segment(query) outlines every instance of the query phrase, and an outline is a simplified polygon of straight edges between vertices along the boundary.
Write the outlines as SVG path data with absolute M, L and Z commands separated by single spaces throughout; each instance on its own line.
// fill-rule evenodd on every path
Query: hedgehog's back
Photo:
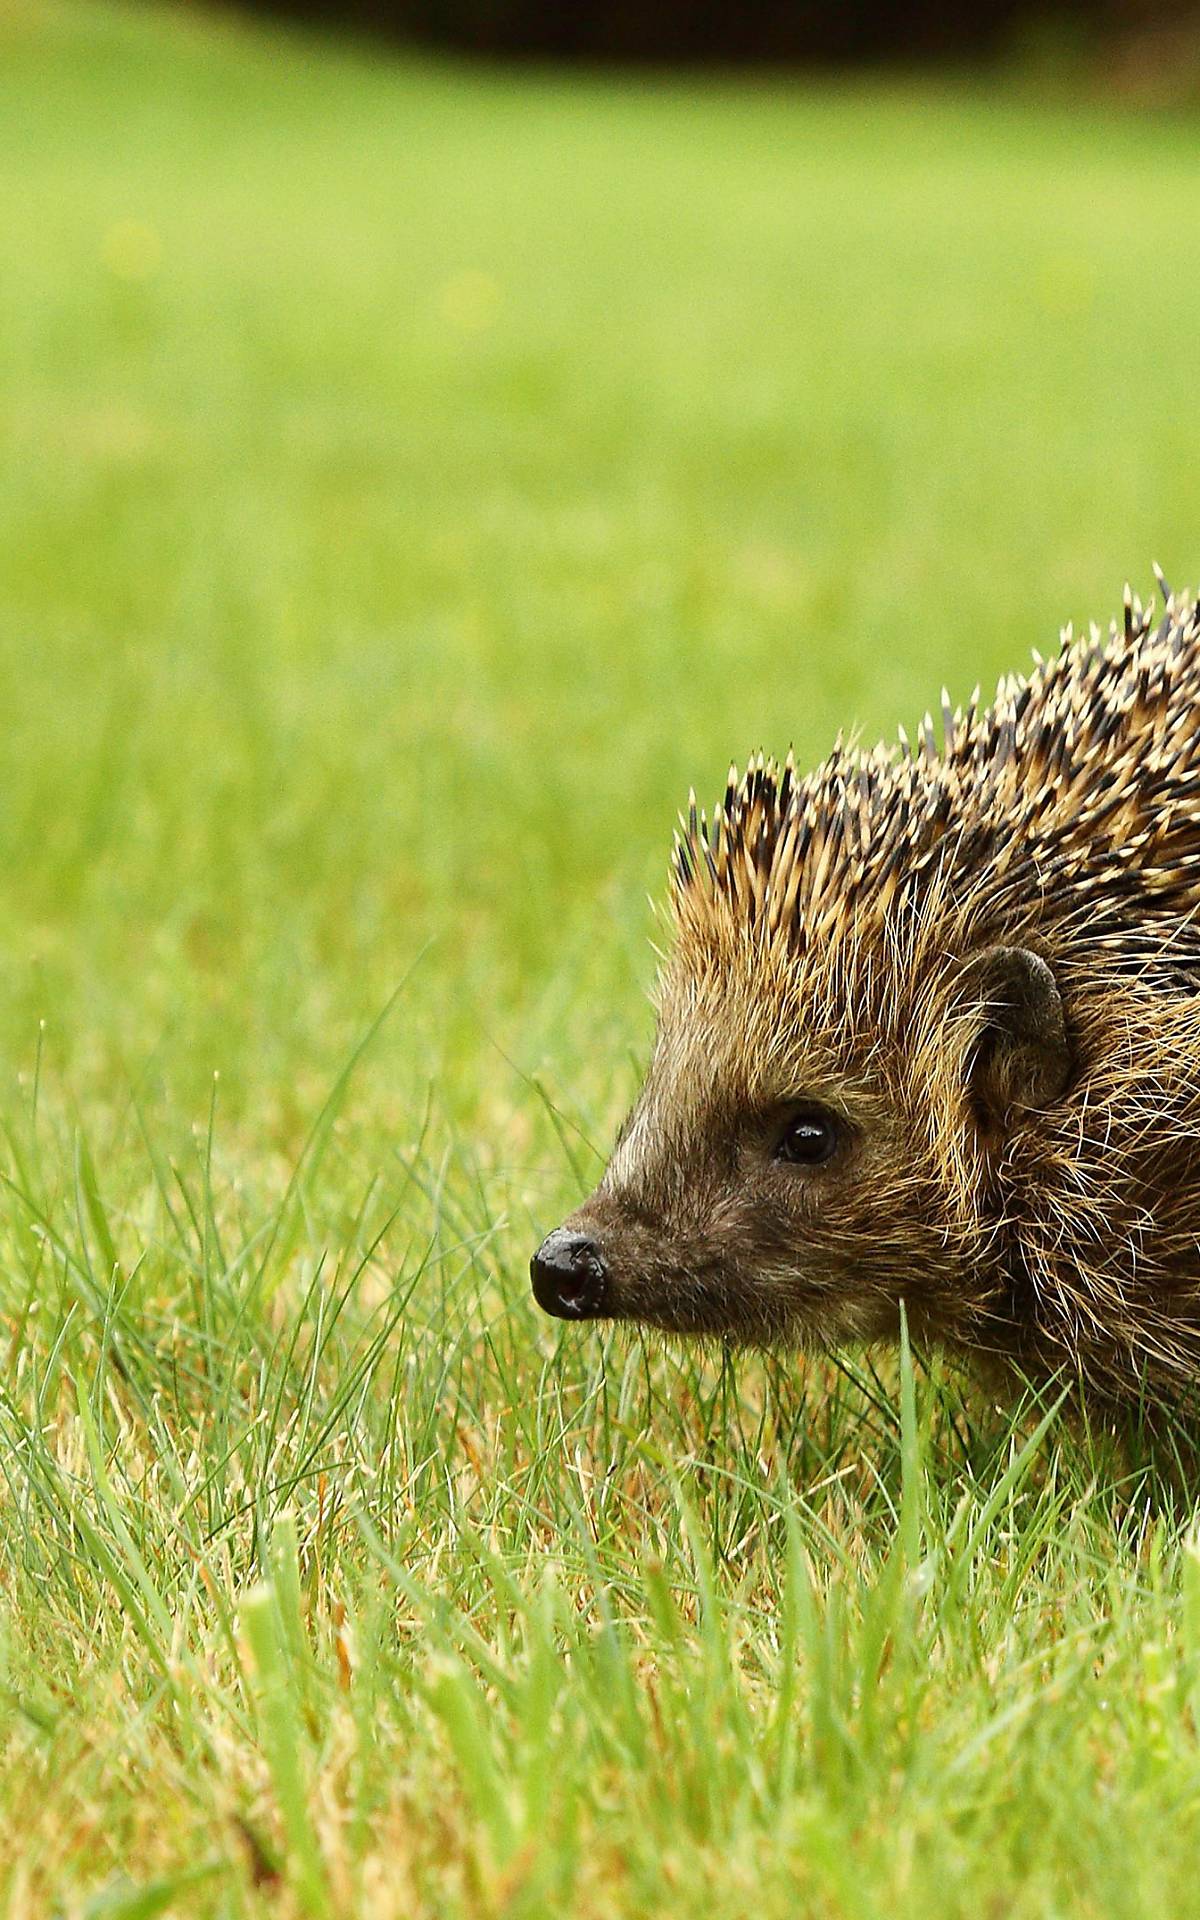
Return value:
M 739 781 L 735 771 L 710 824 L 692 805 L 675 853 L 675 903 L 683 937 L 763 937 L 815 952 L 853 930 L 855 940 L 913 943 L 946 913 L 984 938 L 1010 937 L 1046 926 L 1070 958 L 1092 956 L 1124 972 L 1149 970 L 1170 983 L 1200 989 L 1200 606 L 1192 594 L 1169 596 L 1161 619 L 1127 593 L 1123 621 L 1076 638 L 1064 632 L 1060 651 L 1025 678 L 1007 678 L 989 707 L 953 711 L 943 693 L 941 743 L 927 714 L 915 742 L 866 752 L 842 746 L 803 780 L 759 755 Z

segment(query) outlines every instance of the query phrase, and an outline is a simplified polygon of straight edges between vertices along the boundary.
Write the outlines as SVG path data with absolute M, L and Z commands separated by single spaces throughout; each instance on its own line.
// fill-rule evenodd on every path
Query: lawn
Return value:
M 1200 1914 L 1200 1568 L 1185 1503 L 1135 1456 L 1035 1408 L 1002 1408 L 937 1364 L 728 1361 L 544 1321 L 528 1302 L 528 1252 L 594 1175 L 649 1038 L 652 918 L 677 805 L 758 745 L 819 757 L 842 727 L 877 735 L 1051 647 L 1062 620 L 1108 619 L 1126 581 L 1199 570 L 1200 146 L 1183 118 L 1001 85 L 552 75 L 404 59 L 203 14 L 13 0 L 0 17 L 0 1636 L 0 1887 L 11 1915 L 442 1915 L 997 1916 Z

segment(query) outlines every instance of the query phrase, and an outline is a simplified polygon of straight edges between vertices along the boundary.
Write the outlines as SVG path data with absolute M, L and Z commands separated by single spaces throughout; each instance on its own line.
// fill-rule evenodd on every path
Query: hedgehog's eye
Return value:
M 840 1129 L 835 1116 L 822 1106 L 807 1104 L 791 1111 L 777 1141 L 774 1157 L 786 1163 L 814 1167 L 826 1164 L 836 1151 L 840 1141 Z

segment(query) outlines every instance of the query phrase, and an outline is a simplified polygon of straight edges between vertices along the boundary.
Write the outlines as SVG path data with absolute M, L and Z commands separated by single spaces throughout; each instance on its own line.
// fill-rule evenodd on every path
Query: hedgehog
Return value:
M 657 980 L 657 1032 L 646 1077 L 596 1191 L 544 1240 L 530 1264 L 535 1299 L 563 1319 L 610 1319 L 747 1346 L 814 1352 L 910 1338 L 1038 1383 L 1069 1375 L 1098 1401 L 1178 1395 L 1200 1377 L 1200 605 L 1191 593 L 1171 594 L 1158 574 L 1166 612 L 1125 593 L 1123 620 L 1073 637 L 1025 676 L 1003 679 L 991 706 L 942 704 L 940 745 L 932 717 L 892 748 L 843 744 L 807 778 L 758 754 L 707 819 L 692 796 L 674 843 L 669 945 Z

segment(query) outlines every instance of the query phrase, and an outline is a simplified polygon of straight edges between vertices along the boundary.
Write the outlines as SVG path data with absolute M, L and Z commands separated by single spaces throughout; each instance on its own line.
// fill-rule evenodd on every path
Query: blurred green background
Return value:
M 674 812 L 691 784 L 715 794 L 729 759 L 762 745 L 819 757 L 839 727 L 889 733 L 948 686 L 957 697 L 1051 644 L 1064 618 L 1109 617 L 1127 576 L 1148 590 L 1150 560 L 1185 575 L 1198 553 L 1196 122 L 951 83 L 553 76 L 416 62 L 254 33 L 230 18 L 16 2 L 0 25 L 0 672 L 5 1050 L 28 1063 L 38 1019 L 80 1089 L 148 1073 L 191 1109 L 218 1066 L 230 1107 L 272 1108 L 282 1083 L 322 1079 L 421 952 L 396 1069 L 468 1103 L 512 1078 L 495 1048 L 567 1077 L 644 1039 L 646 891 L 659 892 Z

